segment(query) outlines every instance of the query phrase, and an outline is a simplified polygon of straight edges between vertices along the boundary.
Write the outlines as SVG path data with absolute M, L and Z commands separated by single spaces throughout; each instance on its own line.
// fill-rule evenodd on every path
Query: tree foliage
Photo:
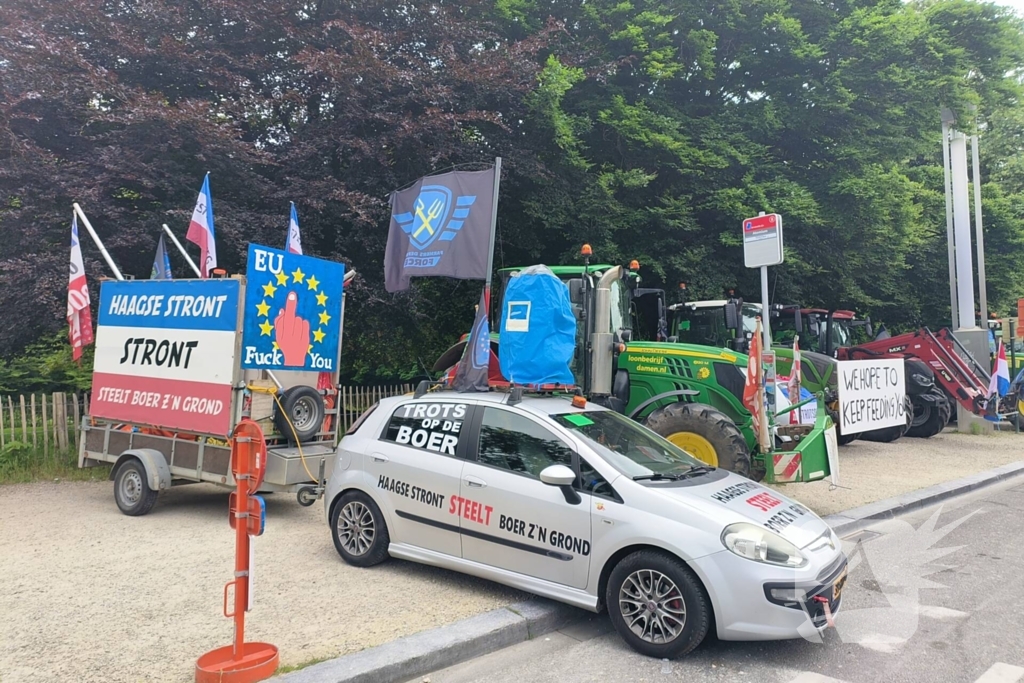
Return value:
M 0 356 L 11 358 L 63 328 L 70 202 L 80 202 L 124 272 L 147 278 L 161 222 L 182 235 L 204 173 L 211 172 L 221 265 L 238 273 L 249 242 L 283 243 L 289 200 L 298 204 L 306 252 L 343 261 L 361 273 L 348 299 L 343 367 L 349 379 L 414 376 L 470 324 L 478 283 L 422 279 L 405 295 L 383 291 L 382 256 L 388 228 L 387 194 L 431 171 L 504 157 L 495 266 L 573 260 L 581 242 L 590 242 L 601 260 L 641 260 L 647 284 L 686 282 L 697 297 L 718 297 L 726 287 L 757 297 L 756 273 L 743 269 L 738 221 L 761 210 L 784 214 L 787 262 L 772 273 L 776 301 L 854 308 L 896 325 L 939 324 L 949 313 L 938 110 L 950 106 L 967 132 L 980 129 L 990 308 L 1004 313 L 1023 288 L 1019 264 L 1024 253 L 1024 116 L 1021 99 L 1024 30 L 1016 17 L 997 5 L 960 0 L 903 3 L 897 0 L 746 0 L 700 3 L 689 0 L 404 0 L 282 2 L 223 0 L 207 2 L 15 0 L 0 10 L 0 297 L 7 324 L 0 328 Z M 86 264 L 94 290 L 106 267 L 86 240 Z

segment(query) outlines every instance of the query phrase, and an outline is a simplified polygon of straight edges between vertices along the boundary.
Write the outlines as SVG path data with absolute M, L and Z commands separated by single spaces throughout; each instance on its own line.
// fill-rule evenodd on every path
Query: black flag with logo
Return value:
M 385 259 L 385 283 L 387 291 L 392 292 L 409 289 L 410 277 L 431 276 L 445 276 L 463 279 L 487 279 L 495 177 L 495 168 L 484 171 L 459 171 L 421 178 L 409 188 L 392 193 L 390 201 L 392 210 Z
M 462 358 L 458 365 L 452 387 L 458 392 L 467 392 L 488 391 L 488 380 L 490 353 L 490 337 L 487 310 L 486 290 L 481 295 L 480 303 L 477 308 L 476 317 L 464 350 Z

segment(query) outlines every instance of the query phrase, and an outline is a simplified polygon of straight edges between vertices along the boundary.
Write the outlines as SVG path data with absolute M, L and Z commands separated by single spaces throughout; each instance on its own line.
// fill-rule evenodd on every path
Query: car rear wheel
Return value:
M 388 558 L 389 534 L 380 510 L 370 497 L 360 491 L 349 491 L 343 495 L 333 509 L 331 523 L 332 535 L 337 552 L 349 564 L 361 567 L 369 567 L 380 563 Z
M 605 597 L 610 619 L 615 629 L 628 645 L 641 654 L 659 658 L 674 658 L 689 653 L 702 642 L 710 628 L 711 612 L 708 598 L 699 580 L 683 562 L 666 554 L 653 551 L 639 551 L 626 557 L 617 564 L 609 578 Z

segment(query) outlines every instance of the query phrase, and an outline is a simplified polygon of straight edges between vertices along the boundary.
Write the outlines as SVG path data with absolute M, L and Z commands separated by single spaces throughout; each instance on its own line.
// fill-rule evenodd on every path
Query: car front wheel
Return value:
M 370 497 L 360 491 L 349 491 L 343 495 L 333 509 L 331 523 L 333 540 L 337 551 L 344 561 L 352 565 L 362 567 L 369 567 L 380 563 L 388 558 L 389 534 L 380 510 Z
M 683 562 L 666 554 L 652 551 L 639 551 L 626 557 L 617 564 L 609 578 L 606 594 L 606 603 L 613 626 L 630 647 L 644 655 L 660 658 L 675 658 L 690 652 L 702 642 L 709 629 L 711 613 L 708 599 L 699 580 Z

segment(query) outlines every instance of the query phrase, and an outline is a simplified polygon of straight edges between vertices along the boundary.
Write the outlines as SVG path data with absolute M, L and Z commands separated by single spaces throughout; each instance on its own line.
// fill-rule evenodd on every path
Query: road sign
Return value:
M 779 265 L 783 262 L 783 242 L 782 217 L 778 214 L 768 214 L 744 219 L 742 224 L 745 264 L 748 268 Z
M 231 459 L 232 474 L 237 478 L 248 476 L 249 483 L 248 492 L 251 496 L 256 493 L 263 481 L 265 475 L 267 456 L 267 450 L 263 433 L 258 424 L 245 417 L 236 427 L 233 433 Z
M 229 524 L 232 529 L 236 529 L 236 520 L 238 512 L 247 512 L 248 516 L 242 518 L 246 520 L 246 527 L 247 533 L 251 536 L 261 536 L 265 528 L 266 514 L 265 502 L 262 496 L 252 496 L 248 498 L 248 510 L 238 510 L 237 496 L 235 492 L 229 493 Z

